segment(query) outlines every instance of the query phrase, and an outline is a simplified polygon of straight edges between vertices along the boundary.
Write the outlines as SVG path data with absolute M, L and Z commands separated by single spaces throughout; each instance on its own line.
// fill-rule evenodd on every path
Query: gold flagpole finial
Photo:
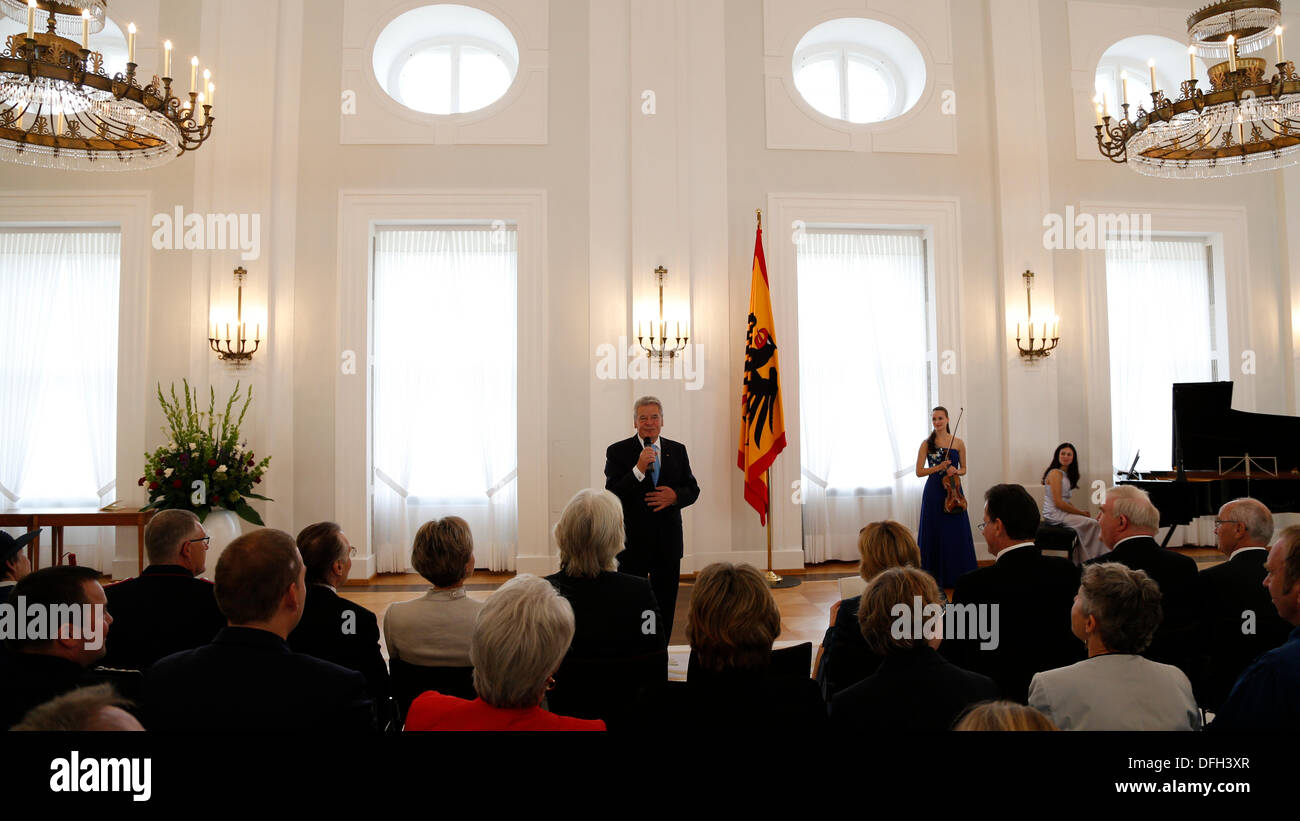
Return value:
M 761 209 L 757 209 L 755 210 L 757 221 L 757 226 L 761 231 L 762 223 L 762 218 Z

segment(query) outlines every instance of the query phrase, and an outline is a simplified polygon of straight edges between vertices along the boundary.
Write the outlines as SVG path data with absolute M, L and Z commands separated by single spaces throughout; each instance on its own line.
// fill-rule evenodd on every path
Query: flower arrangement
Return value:
M 215 389 L 210 389 L 209 409 L 205 412 L 199 411 L 197 388 L 192 392 L 185 379 L 183 401 L 179 399 L 172 384 L 169 401 L 158 385 L 158 396 L 170 433 L 170 442 L 146 456 L 145 474 L 137 484 L 147 487 L 149 502 L 143 509 L 191 509 L 202 522 L 214 508 L 225 508 L 257 526 L 264 525 L 261 516 L 248 504 L 248 499 L 271 500 L 252 491 L 260 483 L 271 457 L 264 457 L 259 463 L 239 438 L 239 430 L 252 398 L 250 385 L 237 418 L 233 418 L 233 406 L 241 391 L 237 384 L 222 413 L 215 413 Z

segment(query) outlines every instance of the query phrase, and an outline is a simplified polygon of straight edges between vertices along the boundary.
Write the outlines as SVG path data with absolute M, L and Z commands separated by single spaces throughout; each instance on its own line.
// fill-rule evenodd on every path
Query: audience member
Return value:
M 1070 664 L 1083 658 L 1081 647 L 1069 630 L 1069 614 L 1080 577 L 1080 569 L 1064 558 L 1044 556 L 1033 542 L 1040 520 L 1037 504 L 1021 484 L 1000 484 L 986 490 L 982 529 L 987 546 L 996 559 L 993 565 L 970 572 L 959 580 L 954 591 L 954 603 L 963 609 L 971 605 L 989 614 L 988 623 L 995 626 L 995 646 L 978 636 L 946 637 L 941 648 L 943 655 L 958 666 L 993 678 L 1005 698 L 1023 703 L 1027 700 L 1029 683 L 1035 673 Z
M 31 562 L 26 552 L 27 545 L 39 536 L 41 530 L 37 529 L 18 537 L 14 537 L 0 530 L 0 605 L 7 600 L 13 586 L 31 572 Z
M 977 704 L 967 712 L 953 729 L 957 731 L 1055 731 L 1059 729 L 1049 719 L 1036 709 L 1019 703 L 1005 700 Z
M 453 516 L 427 522 L 420 527 L 414 539 L 411 562 L 416 571 L 434 587 L 416 600 L 391 604 L 384 616 L 383 631 L 390 659 L 423 666 L 454 667 L 470 667 L 470 647 L 476 619 L 483 605 L 467 596 L 464 583 L 474 569 L 473 540 L 468 524 L 461 518 Z
M 780 612 L 760 571 L 748 564 L 714 563 L 701 570 L 691 588 L 686 632 L 695 662 L 685 682 L 672 682 L 644 695 L 639 715 L 643 733 L 696 735 L 717 732 L 752 732 L 758 716 L 773 726 L 813 730 L 826 726 L 826 708 L 809 673 L 789 674 L 772 669 L 773 644 L 781 630 Z
M 115 622 L 103 664 L 109 667 L 143 670 L 167 655 L 207 644 L 226 625 L 214 595 L 212 583 L 198 577 L 205 570 L 209 538 L 195 514 L 189 510 L 170 509 L 157 512 L 145 528 L 145 545 L 149 563 L 139 576 L 110 585 L 105 591 Z
M 374 613 L 338 595 L 338 588 L 345 584 L 351 569 L 354 550 L 338 523 L 323 522 L 307 526 L 299 533 L 296 542 L 305 567 L 306 601 L 302 617 L 287 639 L 293 652 L 307 654 L 361 673 L 366 677 L 370 696 L 374 702 L 381 725 L 389 719 L 386 710 L 390 696 L 388 669 L 381 652 L 378 622 Z
M 950 730 L 958 717 L 972 704 L 998 698 L 998 687 L 992 679 L 957 667 L 936 652 L 942 640 L 943 609 L 936 581 L 928 574 L 913 567 L 891 568 L 872 578 L 862 596 L 859 614 L 860 628 L 869 646 L 883 659 L 876 672 L 832 698 L 830 713 L 831 722 L 842 734 L 943 731 Z M 918 623 L 922 628 L 920 635 L 914 635 Z M 920 614 L 914 611 L 918 605 L 924 609 Z
M 1116 562 L 1086 565 L 1071 614 L 1072 631 L 1086 646 L 1088 658 L 1072 665 L 1034 675 L 1029 691 L 1029 702 L 1063 730 L 1199 730 L 1201 719 L 1188 677 L 1176 667 L 1148 660 L 1139 655 L 1151 642 L 1162 617 L 1160 588 L 1145 571 L 1131 569 Z
M 609 658 L 651 653 L 665 648 L 667 639 L 661 630 L 661 619 L 650 583 L 647 579 L 615 572 L 615 557 L 624 547 L 623 509 L 619 498 L 607 490 L 585 489 L 578 492 L 565 507 L 554 530 L 561 561 L 560 571 L 546 578 L 572 604 L 577 628 L 569 652 L 570 656 L 586 658 Z
M 1195 559 L 1162 547 L 1153 538 L 1159 528 L 1160 514 L 1143 490 L 1130 486 L 1117 486 L 1108 490 L 1098 516 L 1104 543 L 1113 550 L 1087 563 L 1117 562 L 1135 570 L 1143 570 L 1160 588 L 1162 617 L 1160 624 L 1144 655 L 1153 660 L 1175 665 L 1186 672 L 1194 669 L 1194 629 L 1196 609 L 1194 598 L 1198 569 Z
M 0 729 L 5 729 L 16 723 L 32 708 L 80 686 L 99 683 L 100 678 L 89 671 L 104 655 L 105 639 L 113 620 L 105 607 L 106 600 L 97 571 L 87 567 L 55 566 L 30 573 L 14 586 L 10 600 L 0 608 L 11 608 L 9 623 L 24 622 L 23 635 L 7 637 L 7 652 L 0 653 Z M 18 618 L 19 607 L 26 615 Z
M 474 685 L 479 697 L 471 701 L 431 691 L 419 696 L 412 704 L 406 719 L 405 730 L 605 730 L 604 721 L 572 718 L 552 714 L 540 706 L 547 690 L 554 685 L 554 674 L 561 664 L 575 631 L 573 608 L 548 581 L 529 574 L 520 574 L 497 590 L 482 607 L 473 632 L 470 653 L 474 671 Z
M 1196 609 L 1195 659 L 1192 679 L 1199 703 L 1206 710 L 1217 712 L 1237 679 L 1250 663 L 1261 654 L 1282 645 L 1293 628 L 1276 611 L 1264 583 L 1267 572 L 1265 564 L 1273 531 L 1273 520 L 1268 508 L 1256 500 L 1244 497 L 1221 506 L 1215 528 L 1218 549 L 1229 558 L 1226 562 L 1200 572 L 1191 598 Z
M 146 727 L 164 731 L 205 730 L 224 732 L 362 731 L 375 729 L 374 709 L 361 674 L 326 661 L 292 651 L 285 640 L 301 618 L 306 597 L 305 566 L 292 536 L 277 529 L 258 529 L 237 538 L 222 552 L 215 571 L 215 595 L 228 624 L 208 645 L 174 654 L 155 663 L 144 675 Z
M 144 731 L 143 727 L 130 711 L 134 706 L 130 701 L 118 695 L 109 683 L 77 688 L 30 710 L 22 720 L 11 729 L 15 731 L 37 731 L 41 732 L 60 731 L 80 732 L 93 731 Z
M 831 625 L 824 637 L 817 675 L 823 698 L 828 703 L 835 694 L 876 672 L 881 660 L 868 646 L 860 630 L 858 617 L 861 595 L 841 600 L 832 606 Z M 858 572 L 865 582 L 887 568 L 907 566 L 921 567 L 920 550 L 908 529 L 895 521 L 872 522 L 860 530 L 858 540 L 860 559 Z
M 1240 676 L 1209 729 L 1217 731 L 1243 731 L 1293 734 L 1300 730 L 1300 701 L 1295 697 L 1300 691 L 1300 524 L 1284 528 L 1275 544 L 1270 548 L 1266 565 L 1267 575 L 1264 582 L 1277 614 L 1294 628 L 1284 644 L 1261 655 Z

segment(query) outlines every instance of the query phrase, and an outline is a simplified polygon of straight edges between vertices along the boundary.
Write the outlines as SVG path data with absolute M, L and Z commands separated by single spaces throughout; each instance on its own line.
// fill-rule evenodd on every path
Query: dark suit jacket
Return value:
M 71 661 L 54 656 L 16 652 L 0 648 L 0 731 L 4 731 L 21 720 L 29 710 L 76 688 L 100 683 L 102 678 Z
M 1258 658 L 1244 671 L 1234 686 L 1216 718 L 1206 729 L 1213 731 L 1268 733 L 1291 736 L 1300 731 L 1300 700 L 1295 697 L 1300 688 L 1300 627 L 1296 627 L 1282 646 L 1269 651 Z
M 1237 550 L 1228 561 L 1199 573 L 1196 585 L 1196 657 L 1192 681 L 1199 704 L 1205 709 L 1217 712 L 1239 676 L 1258 656 L 1285 643 L 1293 627 L 1278 615 L 1268 591 L 1264 588 L 1266 549 Z M 1243 633 L 1246 612 L 1253 613 L 1254 634 Z
M 361 673 L 366 677 L 368 691 L 380 712 L 390 696 L 389 672 L 380 650 L 380 636 L 376 614 L 340 596 L 324 585 L 308 585 L 303 617 L 289 636 L 288 644 L 295 653 L 303 653 Z
M 0 604 L 6 603 L 13 589 L 14 584 L 9 584 L 7 585 L 0 585 Z
M 677 495 L 677 503 L 657 512 L 652 511 L 643 497 L 655 488 L 651 478 L 653 470 L 647 472 L 644 479 L 638 482 L 632 472 L 644 447 L 638 435 L 608 446 L 605 466 L 606 488 L 619 496 L 623 506 L 627 551 L 648 560 L 659 558 L 680 558 L 684 552 L 681 509 L 694 503 L 701 492 L 691 470 L 685 445 L 660 436 L 659 440 L 661 455 L 659 485 L 671 487 Z
M 1119 562 L 1132 569 L 1145 571 L 1159 586 L 1162 594 L 1161 603 L 1163 618 L 1150 647 L 1141 655 L 1148 659 L 1177 666 L 1190 678 L 1195 668 L 1192 658 L 1194 651 L 1193 639 L 1196 605 L 1195 600 L 1198 565 L 1192 558 L 1163 548 L 1151 537 L 1137 537 L 1120 543 L 1115 549 L 1085 563 Z
M 270 631 L 243 627 L 226 627 L 206 646 L 168 656 L 151 667 L 144 676 L 146 727 L 152 731 L 249 733 L 282 732 L 346 732 L 373 731 L 376 727 L 373 705 L 367 693 L 365 678 L 359 673 L 307 655 L 293 653 L 286 642 Z
M 752 735 L 766 728 L 779 728 L 784 732 L 820 731 L 826 729 L 827 715 L 816 682 L 806 676 L 775 674 L 769 671 L 731 670 L 716 673 L 701 669 L 691 672 L 687 682 L 671 682 L 644 694 L 640 709 L 641 734 L 653 733 L 668 738 L 709 735 L 722 733 Z
M 194 577 L 185 567 L 170 565 L 150 565 L 139 576 L 108 586 L 105 590 L 108 612 L 114 619 L 107 638 L 107 654 L 102 664 L 107 667 L 144 670 L 158 660 L 171 654 L 205 645 L 227 624 L 216 603 L 213 582 Z
M 651 653 L 664 649 L 667 641 L 654 595 L 648 580 L 616 572 L 603 572 L 596 578 L 583 578 L 567 575 L 563 570 L 546 578 L 572 606 L 575 614 L 576 631 L 567 654 L 582 658 L 615 658 Z M 655 632 L 645 633 L 645 624 L 654 624 Z M 648 612 L 654 615 L 652 621 L 644 616 Z
M 962 576 L 954 589 L 954 605 L 998 605 L 998 646 L 992 649 L 981 649 L 979 638 L 945 637 L 939 651 L 943 656 L 964 669 L 988 676 L 996 682 L 1004 698 L 1026 703 L 1030 681 L 1037 672 L 1070 665 L 1086 657 L 1085 647 L 1071 632 L 1071 610 L 1080 579 L 1080 569 L 1066 559 L 1044 556 L 1036 546 L 1023 546 L 1008 552 L 991 566 L 977 569 Z
M 985 676 L 964 670 L 950 663 L 927 645 L 922 644 L 908 651 L 892 654 L 884 658 L 877 672 L 834 697 L 830 711 L 831 724 L 841 732 L 940 732 L 950 730 L 962 713 L 971 705 L 1000 697 L 996 682 Z
M 858 620 L 861 596 L 856 596 L 842 600 L 836 614 L 836 622 L 824 635 L 822 660 L 817 679 L 824 699 L 829 704 L 834 695 L 872 675 L 879 667 L 882 658 L 871 650 L 861 632 Z

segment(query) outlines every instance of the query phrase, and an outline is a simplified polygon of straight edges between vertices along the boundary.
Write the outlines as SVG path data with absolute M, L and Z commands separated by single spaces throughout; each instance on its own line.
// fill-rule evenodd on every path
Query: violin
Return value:
M 946 493 L 944 504 L 944 511 L 951 514 L 966 511 L 968 506 L 961 487 L 960 475 L 955 474 L 943 476 L 942 483 Z M 955 440 L 955 434 L 960 425 L 961 419 L 964 414 L 964 408 L 960 408 L 959 413 L 959 418 L 951 433 L 948 447 L 943 449 L 941 461 L 946 458 Z

